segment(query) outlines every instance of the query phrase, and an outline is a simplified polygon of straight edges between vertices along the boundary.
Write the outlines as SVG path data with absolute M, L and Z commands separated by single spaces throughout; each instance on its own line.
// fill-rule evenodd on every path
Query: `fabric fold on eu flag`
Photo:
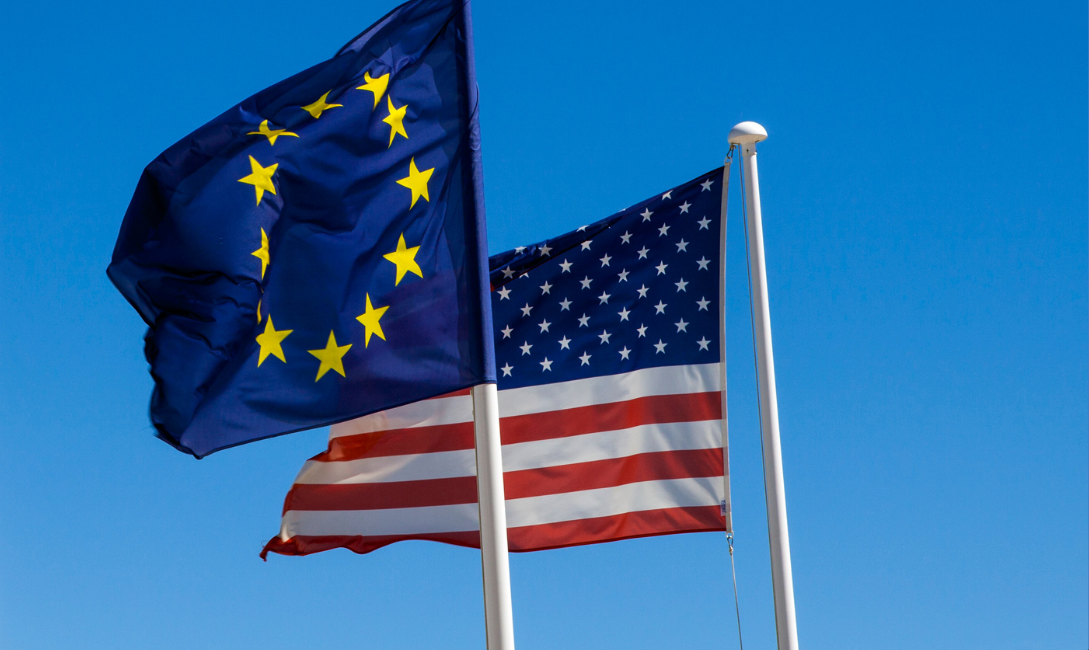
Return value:
M 469 4 L 458 0 L 418 0 L 399 6 L 330 59 L 250 97 L 167 149 L 145 168 L 123 222 L 107 275 L 149 325 L 144 349 L 155 384 L 149 415 L 160 439 L 199 458 L 234 445 L 342 421 L 495 379 L 477 109 Z

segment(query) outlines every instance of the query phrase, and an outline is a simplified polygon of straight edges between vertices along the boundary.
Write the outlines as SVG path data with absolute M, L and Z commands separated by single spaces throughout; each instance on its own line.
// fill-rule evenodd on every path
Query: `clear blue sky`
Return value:
M 1085 648 L 1089 643 L 1089 553 L 1087 281 L 1087 19 L 1085 2 L 924 2 L 909 3 L 476 3 L 475 16 L 490 246 L 495 252 L 570 230 L 720 165 L 730 125 L 747 118 L 763 122 L 770 134 L 759 155 L 800 640 L 804 648 Z M 282 499 L 302 461 L 324 447 L 325 429 L 294 435 L 192 460 L 153 438 L 145 415 L 151 383 L 142 354 L 143 323 L 107 281 L 105 270 L 122 216 L 143 166 L 171 143 L 249 94 L 325 58 L 391 8 L 387 2 L 40 2 L 6 4 L 0 23 L 0 489 L 0 646 L 7 648 L 481 648 L 484 643 L 479 554 L 469 550 L 413 541 L 359 557 L 344 551 L 261 562 L 256 553 L 277 528 Z M 512 556 L 516 637 L 520 649 L 737 647 L 725 540 L 703 533 Z M 748 647 L 772 648 L 774 632 L 738 193 L 730 213 L 729 272 L 730 431 L 741 612 Z

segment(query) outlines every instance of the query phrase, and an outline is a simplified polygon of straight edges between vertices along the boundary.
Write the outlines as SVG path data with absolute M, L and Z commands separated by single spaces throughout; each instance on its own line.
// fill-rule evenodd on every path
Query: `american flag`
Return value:
M 493 256 L 490 261 L 508 540 L 511 551 L 530 551 L 670 533 L 730 530 L 727 451 L 723 431 L 722 218 L 723 172 L 721 168 L 567 235 Z M 299 555 L 341 547 L 364 553 L 403 539 L 429 540 L 479 547 L 477 492 L 471 395 L 466 391 L 397 408 L 332 426 L 328 450 L 306 462 L 285 500 L 280 532 L 263 551 Z

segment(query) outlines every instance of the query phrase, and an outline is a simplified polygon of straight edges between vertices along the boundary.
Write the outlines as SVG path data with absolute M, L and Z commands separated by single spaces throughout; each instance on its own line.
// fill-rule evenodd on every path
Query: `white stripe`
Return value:
M 289 511 L 282 517 L 281 538 L 287 539 L 296 535 L 316 536 L 339 535 L 406 535 L 427 533 L 475 531 L 479 529 L 477 503 L 452 505 L 376 510 L 334 511 Z
M 502 451 L 504 472 L 619 458 L 644 453 L 717 448 L 721 447 L 721 420 L 642 425 L 622 430 L 599 432 L 563 438 L 504 445 Z M 347 484 L 392 482 L 475 476 L 475 455 L 473 449 L 412 455 L 403 455 L 330 462 L 307 461 L 295 482 L 301 484 Z
M 458 396 L 424 400 L 334 425 L 330 428 L 330 439 L 344 436 L 397 429 L 464 423 L 474 421 L 471 395 L 458 395 Z
M 503 445 L 502 450 L 504 471 L 514 471 L 620 458 L 644 453 L 717 448 L 721 447 L 721 420 L 643 425 L 622 430 L 592 433 L 562 438 Z
M 500 418 L 624 401 L 646 396 L 718 391 L 721 383 L 718 363 L 651 368 L 613 375 L 499 391 Z M 331 426 L 330 438 L 387 430 L 472 422 L 472 401 L 469 395 L 421 401 Z
M 650 510 L 679 507 L 714 506 L 721 500 L 722 484 L 720 477 L 707 477 L 643 482 L 585 491 L 508 500 L 506 504 L 508 527 L 531 526 Z M 478 508 L 476 504 L 453 505 L 379 510 L 345 511 L 289 511 L 282 519 L 281 536 L 286 539 L 296 535 L 320 536 L 341 535 L 407 535 L 429 533 L 474 531 L 478 529 Z
M 475 476 L 476 463 L 474 449 L 421 454 L 389 456 L 332 462 L 307 461 L 296 480 L 296 484 L 343 484 L 378 483 Z
M 625 401 L 646 396 L 718 391 L 721 382 L 718 363 L 662 367 L 645 369 L 620 374 L 504 390 L 499 392 L 500 418 Z
M 721 499 L 723 485 L 720 477 L 691 478 L 640 482 L 613 487 L 507 500 L 507 518 L 508 528 L 537 525 L 590 518 L 611 516 L 625 513 L 676 507 L 716 506 Z

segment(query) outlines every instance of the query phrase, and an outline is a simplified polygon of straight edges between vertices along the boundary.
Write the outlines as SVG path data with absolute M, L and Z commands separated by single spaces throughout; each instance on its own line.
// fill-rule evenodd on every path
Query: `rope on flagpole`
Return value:
M 734 553 L 733 534 L 729 532 L 726 536 L 728 544 L 733 582 L 733 591 L 735 599 L 735 610 L 738 628 L 739 648 L 743 650 L 743 646 L 739 605 L 737 585 L 736 571 L 734 559 Z

